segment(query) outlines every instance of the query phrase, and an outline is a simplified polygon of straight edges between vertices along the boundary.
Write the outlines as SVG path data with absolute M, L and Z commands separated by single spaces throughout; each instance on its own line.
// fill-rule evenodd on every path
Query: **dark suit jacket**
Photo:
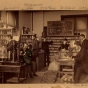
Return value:
M 82 44 L 81 49 L 77 55 L 76 56 L 75 61 L 81 64 L 82 67 L 83 65 L 85 72 L 88 72 L 88 40 L 85 39 Z
M 34 40 L 32 45 L 33 49 L 32 55 L 35 57 L 37 57 L 39 54 L 39 49 L 40 51 L 39 44 L 40 42 L 38 40 Z
M 14 40 L 11 40 L 7 45 L 7 51 L 13 51 L 13 49 L 16 50 L 17 44 L 18 43 Z
M 82 43 L 81 47 L 83 47 L 87 49 L 88 49 L 88 40 L 86 38 Z
M 46 41 L 44 42 L 43 40 L 42 45 L 42 49 L 43 49 L 45 53 L 49 53 L 49 45 L 53 43 L 52 41 L 48 42 L 50 41 Z

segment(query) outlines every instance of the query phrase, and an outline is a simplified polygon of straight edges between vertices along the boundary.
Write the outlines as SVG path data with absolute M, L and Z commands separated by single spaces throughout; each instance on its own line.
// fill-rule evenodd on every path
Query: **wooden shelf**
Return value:
M 74 74 L 74 72 L 69 72 L 71 71 L 67 72 L 63 71 L 59 71 L 60 74 Z
M 0 36 L 5 36 L 6 35 L 7 36 L 12 34 L 0 34 Z
M 26 36 L 30 35 L 28 36 L 33 35 L 35 34 L 23 34 L 20 36 L 25 36 L 28 35 Z
M 76 40 L 77 41 L 79 37 L 79 36 L 59 36 L 59 37 L 56 37 L 56 36 L 47 36 L 47 39 L 48 41 L 50 40 L 54 42 L 51 45 L 49 45 L 49 50 L 50 50 L 50 53 L 53 53 L 54 54 L 57 53 L 59 50 L 58 48 L 60 47 L 61 42 L 64 38 L 67 38 L 68 41 L 70 41 L 70 40 Z M 57 48 L 57 49 L 54 49 L 54 48 Z M 63 52 L 63 53 L 65 53 Z M 52 48 L 53 48 L 53 49 Z M 55 50 L 55 51 L 54 50 Z

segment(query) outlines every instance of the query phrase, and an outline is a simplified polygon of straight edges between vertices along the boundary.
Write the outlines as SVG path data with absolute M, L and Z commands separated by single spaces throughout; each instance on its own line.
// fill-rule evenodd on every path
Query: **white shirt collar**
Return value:
M 84 41 L 86 39 L 84 38 L 82 41 Z
M 85 39 L 85 38 L 81 41 L 83 42 Z

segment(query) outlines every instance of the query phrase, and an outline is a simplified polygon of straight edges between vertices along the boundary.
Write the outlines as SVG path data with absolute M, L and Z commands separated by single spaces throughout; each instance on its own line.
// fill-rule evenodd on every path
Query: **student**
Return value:
M 31 49 L 32 49 L 31 45 L 29 45 L 24 52 L 23 59 L 27 66 L 28 75 L 28 77 L 30 73 L 30 77 L 33 78 L 32 72 L 31 69 L 31 63 L 32 53 Z
M 37 57 L 38 57 L 38 53 L 40 49 L 39 46 L 39 41 L 37 39 L 36 33 L 33 37 L 33 41 L 32 46 L 33 50 L 32 55 L 34 56 L 32 56 L 34 60 L 35 62 Z
M 37 39 L 36 33 L 33 37 L 32 48 L 33 49 L 32 56 L 32 61 L 35 62 L 36 65 L 39 64 L 37 63 L 38 59 L 37 57 L 39 56 L 40 47 L 39 46 L 40 43 Z M 36 66 L 36 70 L 37 70 L 37 66 Z M 36 73 L 35 75 L 37 76 Z
M 46 38 L 44 38 L 42 44 L 42 49 L 44 50 L 45 56 L 45 57 L 44 61 L 45 59 L 44 64 L 46 67 L 46 61 L 48 65 L 48 67 L 50 62 L 49 59 L 49 53 L 50 53 L 49 49 L 49 45 L 53 43 L 52 41 L 47 41 Z M 46 60 L 46 59 L 47 59 L 48 60 Z
M 68 50 L 69 46 L 71 46 L 67 43 L 67 39 L 64 39 L 62 43 L 59 48 L 59 51 L 62 49 Z
M 28 45 L 28 46 L 25 53 L 24 54 L 24 60 L 27 65 L 27 69 L 28 68 L 30 73 L 29 73 L 31 78 L 33 78 L 33 76 L 38 76 L 36 73 L 36 63 L 33 59 L 32 52 L 32 45 Z

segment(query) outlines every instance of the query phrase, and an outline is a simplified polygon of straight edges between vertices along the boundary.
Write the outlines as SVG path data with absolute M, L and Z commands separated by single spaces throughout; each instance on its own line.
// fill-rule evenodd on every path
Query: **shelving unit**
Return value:
M 11 35 L 12 37 L 13 33 L 12 31 L 14 31 L 12 29 L 14 28 L 0 28 L 0 45 L 4 46 L 7 45 L 8 42 L 7 41 L 5 38 L 10 36 Z
M 58 54 L 59 48 L 64 38 L 65 40 L 65 37 L 68 41 L 69 42 L 71 41 L 69 40 L 74 40 L 78 41 L 79 40 L 79 36 L 57 36 L 59 37 L 53 36 L 47 36 L 47 41 L 51 41 L 49 40 L 53 41 L 52 45 L 49 45 L 50 55 L 51 56 L 55 55 L 53 54 Z
M 13 28 L 0 28 L 0 61 L 1 63 L 3 59 L 6 58 L 7 58 L 7 52 L 6 49 L 7 51 L 6 46 L 8 42 L 6 39 L 6 37 L 12 36 L 13 34 Z
M 21 43 L 23 43 L 23 44 L 27 42 L 31 44 L 32 44 L 32 36 L 35 34 L 22 34 L 21 37 Z

